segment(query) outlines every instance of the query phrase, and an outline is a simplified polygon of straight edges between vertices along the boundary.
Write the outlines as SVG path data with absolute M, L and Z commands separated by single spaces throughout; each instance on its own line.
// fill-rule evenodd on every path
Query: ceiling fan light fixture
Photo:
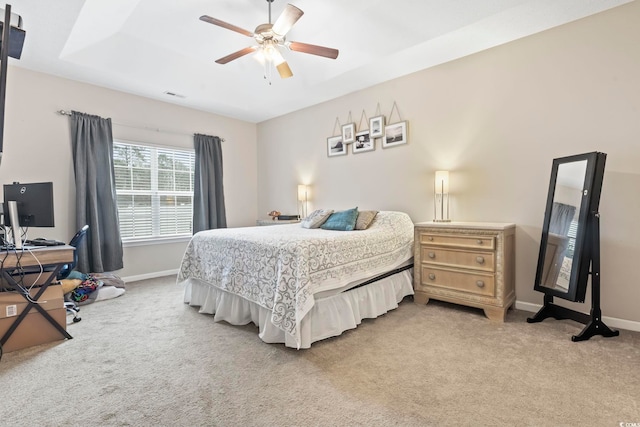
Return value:
M 264 51 L 261 47 L 260 50 L 259 48 L 254 56 L 254 57 L 261 65 L 265 65 L 267 62 L 268 61 L 264 53 Z
M 285 59 L 280 52 L 276 43 L 271 40 L 267 40 L 261 46 L 261 47 L 255 57 L 265 66 L 265 78 L 270 81 L 270 74 L 269 70 L 272 63 L 277 70 L 281 78 L 288 78 L 293 76 L 293 74 Z
M 264 55 L 268 61 L 272 62 L 276 67 L 286 61 L 278 49 L 276 44 L 272 43 L 265 43 L 263 46 Z

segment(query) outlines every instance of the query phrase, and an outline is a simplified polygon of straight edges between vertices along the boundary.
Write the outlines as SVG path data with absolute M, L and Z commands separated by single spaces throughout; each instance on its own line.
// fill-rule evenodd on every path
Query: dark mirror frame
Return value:
M 541 238 L 534 290 L 542 292 L 548 295 L 557 297 L 572 301 L 584 302 L 585 298 L 590 267 L 594 250 L 594 245 L 599 244 L 594 237 L 592 231 L 592 224 L 598 212 L 602 184 L 606 159 L 606 154 L 599 151 L 553 159 L 552 170 Z M 551 217 L 554 200 L 559 167 L 564 164 L 585 161 L 587 162 L 580 206 L 573 259 L 568 287 L 566 292 L 543 285 L 543 269 L 545 262 Z

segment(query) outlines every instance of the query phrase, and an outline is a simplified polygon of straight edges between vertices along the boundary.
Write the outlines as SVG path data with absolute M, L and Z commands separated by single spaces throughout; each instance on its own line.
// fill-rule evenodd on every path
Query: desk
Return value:
M 15 278 L 10 273 L 19 267 L 26 270 L 38 269 L 40 264 L 45 270 L 37 283 L 40 287 L 33 298 L 36 302 L 42 295 L 64 265 L 73 262 L 75 247 L 65 245 L 33 249 L 29 252 L 20 250 L 0 251 L 0 260 L 2 264 L 0 268 L 0 275 L 8 285 L 18 290 L 19 288 Z M 35 309 L 68 340 L 72 338 L 63 327 L 54 320 L 39 304 L 31 302 L 21 292 L 17 292 L 27 301 L 27 306 L 16 318 L 10 327 L 0 339 L 0 345 L 4 345 L 9 338 L 31 310 Z

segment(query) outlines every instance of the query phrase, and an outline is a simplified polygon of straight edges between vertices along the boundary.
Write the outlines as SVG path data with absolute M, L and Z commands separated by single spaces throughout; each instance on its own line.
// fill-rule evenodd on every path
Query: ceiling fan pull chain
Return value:
M 266 57 L 263 63 L 264 71 L 264 79 L 269 83 L 267 84 L 272 85 L 272 79 L 271 81 L 272 71 L 271 62 Z
M 368 119 L 366 115 L 365 110 L 363 109 L 357 131 L 361 131 L 365 129 L 368 129 Z M 365 124 L 367 124 L 367 126 L 366 128 L 362 128 L 362 122 L 363 116 L 365 120 Z

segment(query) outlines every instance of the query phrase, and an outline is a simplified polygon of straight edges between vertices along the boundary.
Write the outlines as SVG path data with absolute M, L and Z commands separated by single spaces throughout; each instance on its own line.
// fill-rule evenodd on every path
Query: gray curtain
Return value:
M 226 218 L 223 185 L 223 172 L 221 138 L 214 136 L 194 134 L 195 161 L 193 215 L 193 233 L 204 230 L 219 228 L 226 228 Z
M 89 228 L 87 237 L 78 251 L 78 263 L 75 269 L 84 273 L 98 273 L 117 270 L 123 268 L 123 252 L 117 211 L 113 162 L 113 141 L 111 120 L 73 111 L 71 117 L 71 125 L 76 192 L 76 224 L 78 229 L 87 224 Z
M 563 236 L 567 236 L 571 223 L 575 215 L 576 207 L 571 205 L 567 205 L 562 203 L 554 202 L 552 208 L 551 218 L 550 219 L 549 232 Z

